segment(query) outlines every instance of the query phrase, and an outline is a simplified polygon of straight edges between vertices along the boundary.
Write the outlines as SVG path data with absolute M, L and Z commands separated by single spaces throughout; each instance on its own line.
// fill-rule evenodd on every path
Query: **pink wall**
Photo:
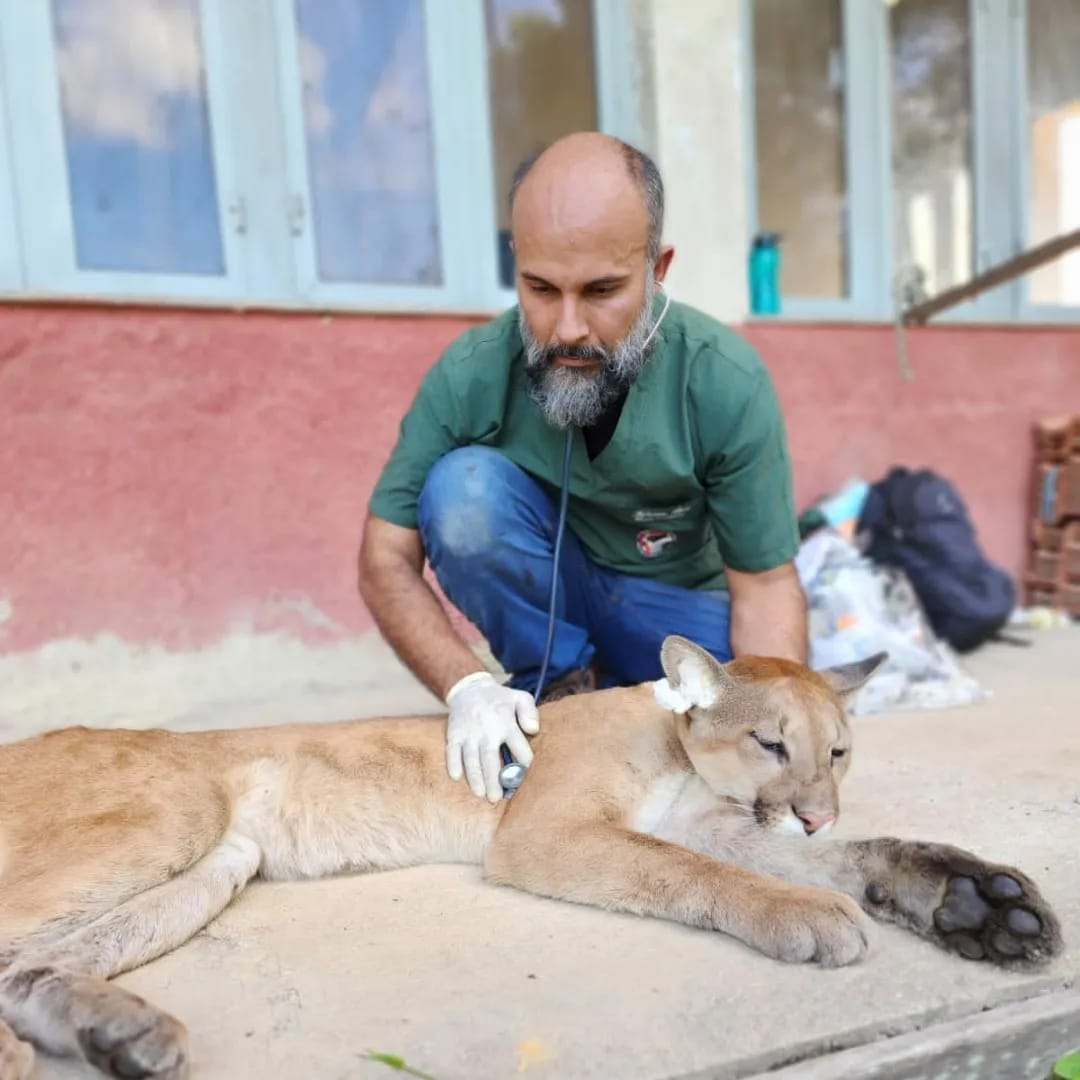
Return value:
M 468 322 L 458 319 L 13 306 L 0 308 L 0 594 L 10 605 L 11 617 L 0 625 L 0 651 L 17 651 L 60 637 L 111 632 L 128 639 L 190 648 L 216 638 L 237 620 L 257 629 L 287 628 L 309 637 L 361 632 L 372 625 L 355 592 L 355 554 L 367 495 L 394 437 L 398 419 L 426 366 Z M 1031 422 L 1080 405 L 1080 330 L 932 329 L 910 334 L 909 354 L 917 376 L 910 384 L 899 377 L 888 327 L 759 325 L 746 328 L 773 371 L 788 419 L 800 505 L 856 472 L 873 479 L 893 462 L 936 466 L 954 478 L 969 501 L 988 551 L 1015 572 L 1023 567 Z

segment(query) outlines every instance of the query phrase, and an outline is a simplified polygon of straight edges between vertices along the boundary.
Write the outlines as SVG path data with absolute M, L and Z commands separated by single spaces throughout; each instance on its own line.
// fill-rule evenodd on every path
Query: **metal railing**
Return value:
M 932 317 L 950 308 L 967 301 L 986 291 L 1031 271 L 1075 248 L 1080 248 L 1080 228 L 1030 248 L 1004 261 L 961 284 L 945 290 L 932 297 L 913 304 L 902 311 L 901 318 L 904 325 L 923 325 Z

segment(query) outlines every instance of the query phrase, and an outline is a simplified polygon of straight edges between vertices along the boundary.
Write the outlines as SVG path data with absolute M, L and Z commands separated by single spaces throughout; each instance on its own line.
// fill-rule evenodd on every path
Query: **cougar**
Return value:
M 852 762 L 847 702 L 882 663 L 885 655 L 821 671 L 779 659 L 743 657 L 724 664 L 679 635 L 661 646 L 661 680 L 568 697 L 542 706 L 532 765 L 516 795 L 493 806 L 446 775 L 444 715 L 209 731 L 61 729 L 0 747 L 0 1080 L 23 1080 L 32 1068 L 33 1047 L 61 1055 L 80 1055 L 110 1077 L 188 1077 L 189 1037 L 183 1023 L 107 980 L 178 947 L 217 916 L 253 878 L 294 879 L 439 862 L 481 863 L 488 881 L 545 896 L 722 932 L 779 961 L 840 965 L 857 962 L 870 948 L 873 919 L 896 923 L 961 957 L 1019 969 L 1043 965 L 1061 950 L 1060 924 L 1036 886 L 1021 870 L 989 862 L 951 845 L 890 838 L 844 840 L 825 838 L 838 813 L 838 786 Z

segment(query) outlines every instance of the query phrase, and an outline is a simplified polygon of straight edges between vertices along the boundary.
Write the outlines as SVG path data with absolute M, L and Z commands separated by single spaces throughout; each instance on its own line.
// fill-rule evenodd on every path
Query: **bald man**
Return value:
M 798 540 L 785 429 L 769 374 L 748 342 L 701 312 L 665 298 L 661 286 L 674 254 L 662 241 L 664 193 L 660 175 L 648 156 L 611 137 L 586 132 L 562 139 L 519 169 L 509 197 L 519 305 L 456 339 L 427 373 L 401 425 L 399 437 L 372 495 L 360 556 L 360 590 L 384 636 L 415 675 L 448 704 L 447 769 L 455 780 L 464 774 L 474 794 L 498 801 L 501 745 L 526 766 L 532 759 L 526 735 L 539 730 L 534 697 L 546 636 L 565 432 L 573 437 L 568 523 L 561 554 L 555 644 L 541 701 L 606 685 L 624 685 L 661 677 L 660 642 L 671 632 L 693 639 L 722 661 L 746 652 L 806 660 L 806 604 L 793 566 Z M 447 598 L 481 630 L 510 680 L 498 683 L 454 629 L 422 575 L 425 556 Z

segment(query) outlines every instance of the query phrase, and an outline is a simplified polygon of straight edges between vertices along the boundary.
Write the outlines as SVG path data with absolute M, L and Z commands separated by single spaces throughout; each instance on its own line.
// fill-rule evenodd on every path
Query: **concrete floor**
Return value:
M 1080 961 L 1080 630 L 1038 634 L 1031 649 L 992 644 L 968 661 L 969 669 L 995 692 L 990 702 L 965 709 L 860 718 L 853 767 L 846 782 L 840 830 L 844 835 L 894 834 L 955 842 L 995 860 L 1014 863 L 1034 876 L 1061 914 L 1070 949 L 1052 970 L 1036 976 L 1009 975 L 955 959 L 893 928 L 882 928 L 875 951 L 860 965 L 836 971 L 781 966 L 720 935 L 554 902 L 486 885 L 475 868 L 434 867 L 305 884 L 255 885 L 208 929 L 180 950 L 118 980 L 183 1019 L 191 1029 L 197 1077 L 237 1080 L 388 1077 L 403 1074 L 363 1059 L 366 1051 L 393 1053 L 439 1080 L 502 1078 L 747 1078 L 794 1061 L 805 1063 L 771 1075 L 802 1078 L 1045 1077 L 1053 1055 L 1080 1043 L 1080 994 L 1071 996 Z M 969 1048 L 958 1066 L 927 1071 L 910 1049 L 943 1038 L 955 1050 L 997 1032 L 1034 1029 L 1045 1037 L 1025 1062 L 994 1072 Z M 403 711 L 432 703 L 391 664 L 381 669 L 398 682 L 379 697 Z M 92 1075 L 65 1062 L 42 1062 L 40 1080 L 65 1080 Z M 202 709 L 193 727 L 235 721 Z M 347 701 L 323 699 L 314 719 L 343 708 Z M 293 702 L 273 716 L 291 720 L 300 706 Z M 1011 1034 L 992 1054 L 1020 1045 Z M 356 716 L 369 712 L 360 700 L 347 703 Z M 250 723 L 263 708 L 237 718 Z

